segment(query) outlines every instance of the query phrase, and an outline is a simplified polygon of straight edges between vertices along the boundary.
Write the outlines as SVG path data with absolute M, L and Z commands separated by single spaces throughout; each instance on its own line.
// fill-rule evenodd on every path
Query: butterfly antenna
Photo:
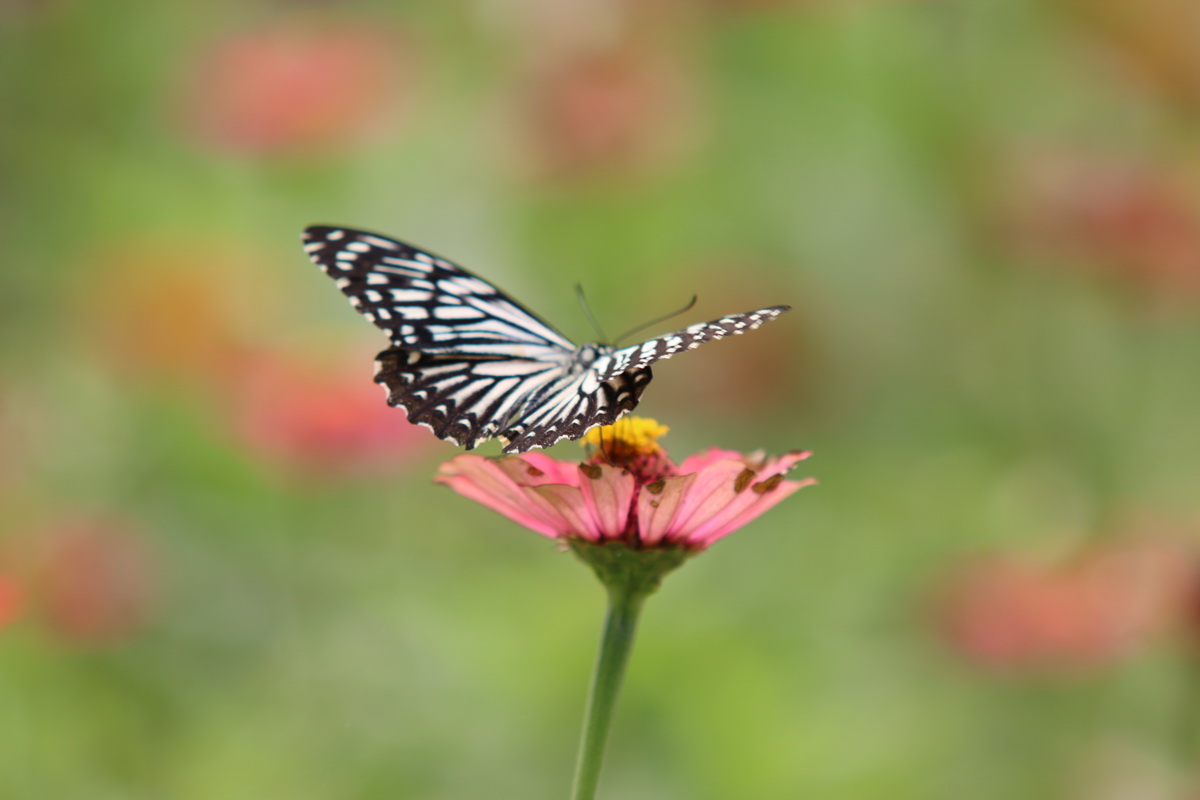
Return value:
M 605 461 L 611 463 L 605 445 L 603 430 L 601 429 L 597 438 L 598 442 L 594 444 L 590 441 L 586 443 L 586 446 L 589 458 L 593 457 L 598 451 Z
M 602 429 L 599 439 L 600 445 L 599 449 L 606 463 L 612 464 L 612 457 L 609 453 L 606 446 L 604 435 Z
M 676 310 L 645 323 L 639 325 L 618 337 L 614 345 L 634 334 L 659 324 L 674 317 L 682 314 L 694 307 L 698 299 L 698 295 L 693 295 L 690 301 L 682 307 Z
M 579 301 L 584 314 L 598 336 L 598 341 L 605 342 L 608 340 L 597 320 L 591 311 L 586 299 L 582 285 L 577 282 L 574 287 Z

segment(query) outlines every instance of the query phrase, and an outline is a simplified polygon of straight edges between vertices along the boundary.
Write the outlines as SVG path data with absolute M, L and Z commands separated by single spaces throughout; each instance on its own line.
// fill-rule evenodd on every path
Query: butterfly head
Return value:
M 592 367 L 599 358 L 609 355 L 616 349 L 613 346 L 593 343 L 584 345 L 578 348 L 572 359 L 572 363 L 573 371 L 582 371 Z

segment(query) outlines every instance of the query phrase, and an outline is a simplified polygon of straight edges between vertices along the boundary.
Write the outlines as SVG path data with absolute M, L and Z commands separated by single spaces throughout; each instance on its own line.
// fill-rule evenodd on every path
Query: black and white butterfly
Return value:
M 649 365 L 709 341 L 751 330 L 789 310 L 785 305 L 728 316 L 622 349 L 600 344 L 576 345 L 487 282 L 441 258 L 385 236 L 342 227 L 311 226 L 302 235 L 309 258 L 331 277 L 357 310 L 389 335 L 392 346 L 377 355 L 375 381 L 387 387 L 389 405 L 405 407 L 409 421 L 428 427 L 438 437 L 472 449 L 481 439 L 500 438 L 507 454 L 551 445 L 562 439 L 577 439 L 594 426 L 610 424 L 635 407 L 652 374 Z

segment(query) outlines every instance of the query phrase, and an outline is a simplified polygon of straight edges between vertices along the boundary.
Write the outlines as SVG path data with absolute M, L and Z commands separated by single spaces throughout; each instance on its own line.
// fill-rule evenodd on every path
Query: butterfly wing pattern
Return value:
M 622 349 L 596 344 L 577 346 L 487 282 L 444 259 L 389 237 L 337 226 L 311 226 L 303 233 L 304 247 L 312 261 L 331 277 L 357 310 L 389 336 L 392 346 L 377 355 L 375 381 L 387 387 L 389 405 L 405 407 L 409 421 L 427 427 L 437 436 L 470 449 L 480 441 L 495 437 L 503 441 L 505 454 L 549 446 L 562 439 L 577 439 L 594 426 L 610 424 L 635 407 L 652 376 L 650 364 L 716 339 L 749 331 L 789 310 L 785 305 L 724 317 Z

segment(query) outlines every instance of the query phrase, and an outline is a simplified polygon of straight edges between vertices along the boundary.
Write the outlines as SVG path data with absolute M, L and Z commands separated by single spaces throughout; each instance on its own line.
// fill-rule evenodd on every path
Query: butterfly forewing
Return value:
M 407 244 L 376 234 L 332 226 L 311 226 L 304 233 L 304 246 L 311 259 L 335 281 L 356 309 L 387 333 L 396 347 L 488 357 L 510 357 L 515 346 L 524 346 L 524 357 L 562 361 L 575 351 L 573 343 L 489 284 L 451 262 Z
M 631 370 L 639 369 L 660 360 L 666 360 L 679 353 L 694 349 L 707 342 L 753 330 L 789 310 L 790 306 L 777 306 L 754 311 L 730 315 L 719 319 L 693 325 L 674 333 L 648 340 L 642 344 L 617 350 L 594 364 L 599 380 L 605 381 Z
M 404 407 L 410 421 L 427 427 L 440 437 L 471 449 L 479 441 L 495 437 L 504 441 L 504 453 L 515 453 L 549 446 L 562 439 L 578 439 L 594 426 L 610 424 L 635 407 L 652 376 L 650 365 L 709 341 L 751 330 L 789 310 L 786 305 L 725 317 L 623 349 L 591 344 L 581 349 L 490 284 L 446 260 L 396 240 L 368 232 L 332 226 L 312 226 L 304 232 L 305 248 L 311 259 L 327 273 L 360 312 L 389 335 L 393 346 L 378 355 L 375 380 L 387 387 L 389 404 Z

